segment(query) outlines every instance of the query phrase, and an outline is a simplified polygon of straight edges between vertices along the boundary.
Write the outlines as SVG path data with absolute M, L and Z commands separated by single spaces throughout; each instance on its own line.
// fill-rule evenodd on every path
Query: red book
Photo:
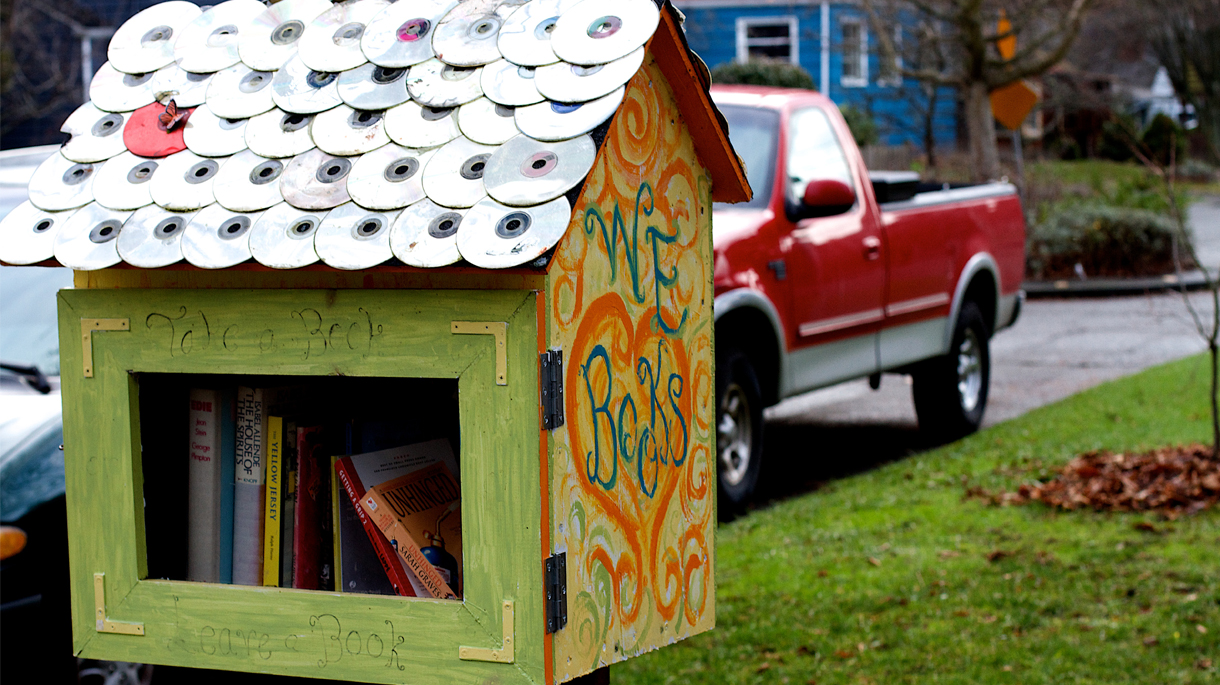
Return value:
M 412 597 L 417 596 L 410 578 L 400 556 L 395 553 L 389 541 L 371 520 L 360 504 L 360 499 L 367 490 L 361 482 L 359 477 L 352 465 L 350 456 L 336 460 L 335 468 L 339 481 L 352 504 L 379 560 L 398 595 Z
M 293 588 L 316 590 L 321 589 L 321 575 L 323 535 L 322 516 L 329 516 L 329 512 L 322 511 L 330 484 L 324 480 L 326 469 L 321 465 L 324 454 L 321 426 L 297 428 L 297 451 L 298 455 L 293 554 Z

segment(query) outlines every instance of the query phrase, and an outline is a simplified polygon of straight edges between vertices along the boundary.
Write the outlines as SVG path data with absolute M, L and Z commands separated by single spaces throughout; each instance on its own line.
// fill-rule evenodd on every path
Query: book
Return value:
M 187 580 L 203 582 L 220 582 L 221 530 L 222 519 L 221 504 L 222 408 L 221 393 L 215 389 L 193 388 L 189 392 L 188 430 L 190 459 L 188 473 L 188 549 Z
M 281 492 L 282 496 L 280 568 L 280 587 L 291 588 L 292 584 L 295 514 L 296 484 L 297 478 L 296 469 L 297 459 L 296 440 L 297 428 L 294 421 L 285 421 L 283 434 L 285 446 L 281 460 L 282 477 Z
M 267 447 L 265 469 L 263 558 L 262 563 L 263 572 L 262 585 L 275 587 L 280 583 L 280 567 L 282 499 L 281 495 L 282 487 L 283 417 L 270 415 L 267 422 L 266 443 Z
M 337 497 L 339 517 L 338 532 L 341 576 L 339 586 L 343 592 L 418 596 L 403 565 L 386 538 L 367 516 L 358 503 L 364 491 L 362 486 L 356 486 L 353 481 L 357 478 L 351 469 L 350 457 L 335 459 L 335 481 L 344 492 Z
M 330 516 L 323 509 L 329 487 L 323 478 L 326 470 L 320 464 L 325 452 L 321 425 L 297 428 L 297 479 L 294 532 L 293 588 L 323 590 L 323 521 Z
M 232 584 L 233 532 L 235 461 L 236 417 L 235 394 L 234 388 L 228 387 L 220 392 L 221 400 L 220 428 L 221 432 L 220 473 L 220 546 L 218 558 L 219 566 L 219 583 Z
M 328 475 L 330 487 L 329 492 L 332 538 L 332 549 L 334 589 L 343 592 L 343 569 L 341 549 L 341 528 L 338 485 L 337 479 L 333 477 L 336 461 L 340 457 L 334 455 L 330 456 Z
M 262 585 L 264 502 L 263 459 L 266 418 L 263 389 L 240 387 L 237 393 L 237 413 L 236 420 L 232 583 L 244 585 Z

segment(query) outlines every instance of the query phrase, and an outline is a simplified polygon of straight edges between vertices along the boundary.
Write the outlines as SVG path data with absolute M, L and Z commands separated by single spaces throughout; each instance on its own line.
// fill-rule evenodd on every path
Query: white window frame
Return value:
M 903 45 L 903 33 L 901 24 L 893 28 L 892 43 L 895 52 L 894 69 L 893 75 L 888 78 L 883 78 L 884 69 L 881 69 L 886 58 L 883 51 L 879 53 L 879 73 L 877 81 L 877 85 L 887 87 L 899 87 L 903 85 L 904 80 L 901 72 L 904 63 L 902 55 Z
M 799 22 L 797 17 L 792 15 L 770 17 L 739 17 L 736 21 L 736 41 L 737 63 L 745 63 L 749 61 L 751 45 L 760 46 L 790 45 L 790 52 L 788 60 L 791 64 L 800 65 L 799 48 Z M 786 24 L 788 28 L 788 38 L 748 38 L 748 28 L 760 25 L 779 25 Z
M 840 86 L 845 87 L 866 87 L 869 81 L 868 38 L 867 26 L 863 20 L 858 18 L 840 18 L 839 25 L 840 46 L 843 46 L 842 65 L 848 64 L 850 58 L 846 51 L 846 47 L 843 40 L 843 26 L 854 25 L 858 27 L 860 38 L 859 53 L 854 59 L 858 61 L 860 76 L 846 76 L 846 70 L 841 68 Z

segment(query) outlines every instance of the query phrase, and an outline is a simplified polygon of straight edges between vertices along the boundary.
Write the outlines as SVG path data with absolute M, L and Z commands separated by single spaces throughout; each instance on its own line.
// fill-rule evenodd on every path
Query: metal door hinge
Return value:
M 563 362 L 561 350 L 551 350 L 540 354 L 540 386 L 542 413 L 542 426 L 544 430 L 553 430 L 564 424 L 563 396 Z
M 547 558 L 544 563 L 544 574 L 546 609 L 546 634 L 554 633 L 566 626 L 567 620 L 566 552 L 560 552 Z

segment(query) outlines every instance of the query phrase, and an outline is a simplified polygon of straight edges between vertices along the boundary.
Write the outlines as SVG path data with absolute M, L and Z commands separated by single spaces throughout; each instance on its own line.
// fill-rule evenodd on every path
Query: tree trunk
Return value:
M 998 179 L 1001 173 L 996 137 L 995 121 L 991 109 L 989 94 L 985 83 L 977 81 L 971 83 L 965 93 L 966 101 L 965 112 L 974 180 L 980 182 Z

